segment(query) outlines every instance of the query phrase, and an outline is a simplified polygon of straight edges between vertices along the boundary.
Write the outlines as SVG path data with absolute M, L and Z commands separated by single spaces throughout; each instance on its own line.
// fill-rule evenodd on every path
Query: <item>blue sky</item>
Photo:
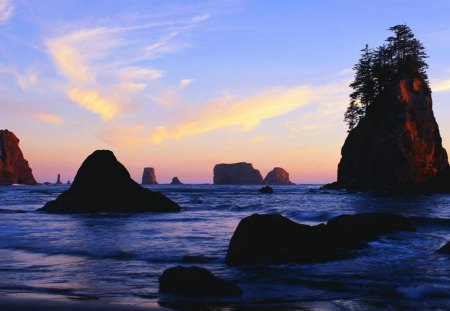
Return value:
M 350 90 L 347 86 L 352 78 L 352 68 L 365 44 L 376 47 L 389 36 L 388 27 L 405 22 L 423 43 L 429 55 L 429 75 L 433 90 L 434 108 L 445 146 L 450 144 L 450 126 L 447 121 L 450 116 L 450 63 L 448 55 L 450 48 L 450 1 L 204 1 L 48 1 L 0 0 L 0 125 L 17 133 L 21 141 L 21 146 L 39 181 L 53 180 L 58 172 L 66 179 L 72 179 L 83 159 L 96 148 L 112 149 L 137 181 L 144 166 L 155 166 L 159 182 L 167 182 L 176 175 L 185 182 L 211 182 L 214 163 L 245 161 L 252 162 L 264 175 L 275 166 L 285 167 L 295 182 L 326 182 L 334 180 L 346 129 L 342 121 Z

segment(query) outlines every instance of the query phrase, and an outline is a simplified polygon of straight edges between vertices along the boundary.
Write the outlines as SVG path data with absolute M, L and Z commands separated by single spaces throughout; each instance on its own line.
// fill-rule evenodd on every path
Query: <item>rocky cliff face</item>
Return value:
M 214 184 L 263 184 L 263 179 L 259 171 L 259 170 L 253 168 L 252 163 L 239 162 L 241 163 L 227 164 L 219 164 L 215 165 L 214 170 Z
M 24 158 L 23 154 L 19 146 L 19 139 L 11 132 L 7 130 L 0 130 L 0 185 L 23 184 L 28 184 L 32 185 L 37 183 L 33 176 L 32 171 L 28 163 Z
M 275 167 L 272 171 L 270 171 L 264 179 L 264 184 L 277 185 L 292 185 L 295 184 L 291 182 L 289 178 L 289 173 L 285 170 L 284 169 L 279 167 Z
M 408 191 L 420 189 L 426 185 L 441 171 L 449 166 L 446 152 L 442 145 L 438 126 L 433 113 L 431 91 L 425 82 L 420 78 L 412 78 L 407 76 L 393 81 L 367 110 L 366 115 L 349 134 L 341 151 L 342 156 L 338 168 L 338 178 L 337 185 L 341 187 L 365 190 L 370 189 L 397 191 Z
M 145 168 L 144 169 L 142 179 L 142 184 L 158 184 L 157 180 L 156 179 L 155 169 L 151 167 L 147 167 Z

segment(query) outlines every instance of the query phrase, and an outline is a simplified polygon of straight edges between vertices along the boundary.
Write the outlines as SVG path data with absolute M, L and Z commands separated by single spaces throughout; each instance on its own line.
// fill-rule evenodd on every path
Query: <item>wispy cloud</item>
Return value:
M 450 80 L 444 80 L 436 83 L 433 83 L 432 88 L 433 92 L 443 92 L 450 91 Z
M 66 95 L 71 101 L 92 113 L 98 114 L 106 122 L 122 115 L 122 112 L 128 112 L 134 108 L 136 103 L 132 101 L 134 96 L 146 90 L 147 85 L 153 80 L 163 77 L 165 71 L 152 68 L 142 63 L 166 53 L 171 53 L 177 50 L 183 45 L 179 42 L 174 42 L 175 38 L 192 27 L 207 19 L 209 15 L 201 15 L 178 21 L 142 24 L 135 26 L 109 27 L 101 27 L 77 30 L 66 34 L 47 39 L 46 44 L 48 52 L 60 74 L 66 78 L 67 82 Z M 192 80 L 185 80 L 179 88 L 187 86 Z M 146 37 L 150 37 L 146 43 L 141 40 Z M 171 94 L 166 94 L 165 98 L 169 98 Z M 142 100 L 149 97 L 142 95 Z
M 14 7 L 11 0 L 0 0 L 0 24 L 2 24 L 8 22 L 11 17 L 13 16 L 15 8 Z
M 53 114 L 45 113 L 36 113 L 35 116 L 36 119 L 43 122 L 57 125 L 63 124 L 61 118 Z
M 38 81 L 38 73 L 32 68 L 23 73 L 20 72 L 14 68 L 10 67 L 6 67 L 0 66 L 0 73 L 5 73 L 11 75 L 15 78 L 16 81 L 18 86 L 23 90 L 27 90 L 31 87 L 35 87 Z
M 75 103 L 93 113 L 99 114 L 103 120 L 110 120 L 115 117 L 119 110 L 119 106 L 118 103 L 99 94 L 97 90 L 84 89 L 75 87 L 68 90 L 68 97 Z
M 171 107 L 173 106 L 178 102 L 180 102 L 180 93 L 194 81 L 193 79 L 181 79 L 177 87 L 170 87 L 165 89 L 161 91 L 157 94 L 150 95 L 150 99 L 159 104 L 167 107 Z
M 154 130 L 151 136 L 154 143 L 159 143 L 166 139 L 179 139 L 185 137 L 192 136 L 218 129 L 232 127 L 236 127 L 241 130 L 248 131 L 256 127 L 263 120 L 268 119 L 282 115 L 309 103 L 313 95 L 309 86 L 300 86 L 289 89 L 284 89 L 276 88 L 265 91 L 256 96 L 241 100 L 226 96 L 208 103 L 200 112 L 196 113 L 194 117 L 189 118 L 169 127 L 160 127 Z

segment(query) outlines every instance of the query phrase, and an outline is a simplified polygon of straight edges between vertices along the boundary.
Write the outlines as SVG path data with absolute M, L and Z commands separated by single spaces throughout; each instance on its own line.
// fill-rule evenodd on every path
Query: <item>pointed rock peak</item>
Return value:
M 174 185 L 179 184 L 183 184 L 179 179 L 178 177 L 173 177 L 171 182 L 170 184 Z
M 48 202 L 40 211 L 59 213 L 101 213 L 106 212 L 129 213 L 157 211 L 160 212 L 169 212 L 180 211 L 180 206 L 162 194 L 157 192 L 153 192 L 142 187 L 132 180 L 126 168 L 119 162 L 111 151 L 107 150 L 98 150 L 88 156 L 79 169 L 73 182 L 70 188 L 62 193 L 56 200 Z

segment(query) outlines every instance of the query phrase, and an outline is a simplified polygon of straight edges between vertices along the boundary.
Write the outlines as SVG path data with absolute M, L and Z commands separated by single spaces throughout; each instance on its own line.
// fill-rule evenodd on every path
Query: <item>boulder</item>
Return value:
M 62 184 L 60 175 L 58 172 L 57 179 L 57 180 L 55 184 L 57 185 L 61 185 Z
M 251 163 L 239 162 L 241 163 L 227 164 L 216 164 L 213 171 L 214 175 L 214 184 L 263 184 L 263 179 L 259 171 L 259 170 L 253 168 L 253 166 Z
M 186 267 L 178 266 L 165 270 L 159 279 L 160 291 L 163 292 L 186 295 L 203 295 L 226 296 L 237 296 L 242 294 L 241 289 L 233 283 L 219 278 L 206 269 L 194 266 Z
M 446 151 L 443 147 L 438 125 L 433 114 L 431 91 L 424 79 L 409 74 L 393 80 L 367 109 L 366 114 L 354 129 L 350 131 L 341 151 L 342 157 L 338 166 L 337 184 L 334 188 L 338 187 L 357 190 L 405 191 L 410 192 L 419 191 L 428 185 L 440 171 L 446 169 L 449 165 Z
M 146 167 L 145 169 L 144 167 L 142 178 L 142 184 L 145 185 L 158 184 L 157 180 L 156 179 L 155 169 L 151 167 Z
M 178 177 L 173 177 L 171 183 L 169 184 L 174 185 L 181 185 L 183 184 L 179 179 Z
M 274 189 L 269 186 L 265 186 L 260 189 L 260 193 L 266 194 L 270 194 L 274 192 L 273 190 Z
M 175 212 L 180 210 L 180 206 L 159 192 L 154 192 L 144 188 L 132 180 L 126 168 L 119 162 L 111 151 L 107 150 L 97 150 L 85 159 L 78 171 L 69 189 L 65 191 L 55 200 L 48 202 L 39 210 L 42 211 L 56 213 L 92 213 L 113 212 L 128 213 L 157 211 L 158 212 Z
M 270 171 L 264 179 L 264 184 L 273 185 L 293 185 L 295 184 L 291 182 L 289 178 L 289 173 L 285 170 L 284 169 L 279 167 L 275 167 L 272 171 Z
M 19 145 L 20 140 L 16 137 L 14 133 L 6 129 L 7 130 L 0 130 L 0 185 L 24 184 L 31 185 L 37 184 L 28 163 L 25 159 Z
M 447 242 L 446 244 L 437 250 L 437 254 L 438 253 L 450 254 L 450 242 Z
M 376 240 L 379 235 L 395 231 L 415 231 L 415 229 L 405 217 L 397 215 L 382 213 L 342 215 L 332 219 L 326 224 L 311 226 L 300 224 L 278 214 L 261 215 L 255 214 L 241 220 L 230 241 L 226 257 L 226 264 L 234 266 L 244 264 L 269 263 L 320 262 L 346 258 L 349 251 L 366 246 L 368 241 Z

